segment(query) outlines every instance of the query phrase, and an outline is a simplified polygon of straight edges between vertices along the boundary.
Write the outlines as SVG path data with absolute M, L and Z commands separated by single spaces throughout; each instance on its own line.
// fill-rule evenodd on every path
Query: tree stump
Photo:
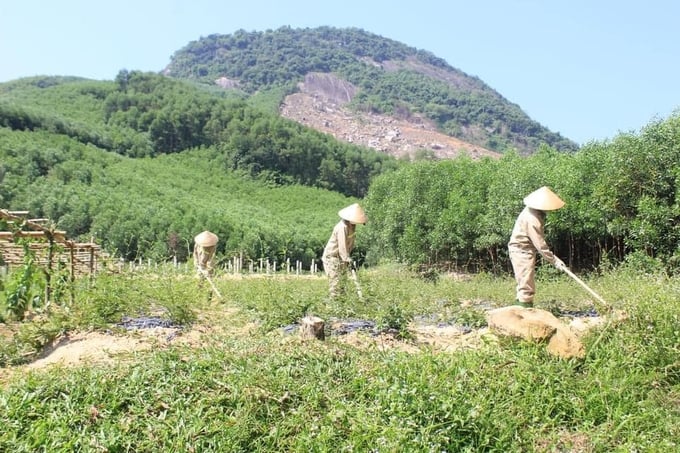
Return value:
M 315 338 L 321 340 L 325 339 L 324 327 L 325 323 L 323 319 L 315 316 L 307 316 L 301 320 L 300 332 L 301 338 Z

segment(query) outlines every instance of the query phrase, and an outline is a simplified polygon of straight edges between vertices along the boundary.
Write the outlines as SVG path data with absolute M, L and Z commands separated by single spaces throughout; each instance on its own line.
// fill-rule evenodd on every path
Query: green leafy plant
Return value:
M 35 253 L 30 249 L 28 241 L 23 241 L 24 256 L 22 266 L 17 270 L 11 273 L 4 289 L 6 309 L 15 318 L 20 320 L 24 318 L 26 311 L 34 307 L 40 307 L 44 300 L 45 281 L 44 277 L 35 262 Z
M 397 304 L 392 304 L 387 307 L 387 310 L 380 315 L 376 324 L 380 330 L 391 331 L 396 333 L 396 337 L 402 339 L 412 338 L 412 336 L 408 329 L 408 326 L 413 319 L 413 316 Z
M 676 451 L 680 415 L 677 410 L 678 384 L 677 333 L 680 293 L 679 277 L 660 274 L 653 277 L 614 272 L 595 277 L 595 286 L 631 317 L 583 337 L 588 354 L 581 360 L 562 360 L 545 353 L 545 345 L 510 340 L 443 353 L 409 341 L 410 352 L 372 347 L 370 342 L 348 344 L 333 335 L 324 341 L 302 342 L 251 327 L 251 322 L 269 315 L 283 322 L 303 310 L 303 302 L 321 301 L 328 290 L 325 278 L 252 278 L 216 279 L 225 299 L 208 303 L 196 289 L 193 275 L 161 271 L 100 276 L 92 287 L 78 280 L 78 302 L 68 318 L 51 311 L 48 319 L 25 319 L 12 335 L 0 335 L 0 366 L 16 365 L 33 359 L 44 344 L 63 330 L 92 328 L 87 322 L 105 312 L 98 305 L 115 304 L 107 329 L 119 314 L 132 315 L 182 303 L 196 311 L 210 330 L 196 345 L 175 341 L 110 362 L 46 368 L 3 374 L 0 389 L 0 448 L 4 451 L 62 450 L 155 451 L 412 451 Z M 481 275 L 455 281 L 443 275 L 436 286 L 395 267 L 372 271 L 367 281 L 372 302 L 352 306 L 358 315 L 397 328 L 406 326 L 412 310 L 455 318 L 457 314 L 477 319 L 474 308 L 460 309 L 454 301 L 497 302 L 513 292 L 513 278 Z M 584 298 L 580 288 L 549 278 L 541 280 L 536 302 L 549 306 L 555 293 L 563 295 L 559 303 L 576 304 Z M 309 308 L 328 319 L 345 308 L 320 304 Z
M 455 319 L 456 323 L 462 325 L 469 327 L 473 329 L 477 329 L 483 327 L 487 325 L 486 316 L 485 312 L 481 310 L 473 308 L 465 308 L 455 315 Z

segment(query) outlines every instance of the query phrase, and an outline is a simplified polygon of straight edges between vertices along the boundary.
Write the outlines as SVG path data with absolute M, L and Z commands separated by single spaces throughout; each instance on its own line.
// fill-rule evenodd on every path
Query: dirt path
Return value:
M 28 364 L 19 366 L 0 368 L 0 382 L 5 382 L 12 376 L 32 370 L 38 370 L 53 366 L 72 367 L 96 364 L 116 363 L 133 358 L 135 352 L 155 350 L 179 344 L 196 346 L 212 342 L 224 331 L 198 323 L 188 331 L 177 328 L 149 328 L 118 332 L 78 332 L 57 338 L 41 355 L 38 359 Z M 357 331 L 332 337 L 339 341 L 363 349 L 395 349 L 407 352 L 418 352 L 424 347 L 443 352 L 480 346 L 482 337 L 487 333 L 485 329 L 464 334 L 459 328 L 451 326 L 445 327 L 419 326 L 412 329 L 413 339 L 404 341 L 395 339 L 393 335 L 386 334 L 372 335 Z M 242 335 L 248 335 L 247 330 L 255 327 L 251 325 L 242 327 Z
M 241 326 L 215 327 L 207 320 L 216 313 L 208 315 L 204 313 L 190 329 L 158 327 L 116 332 L 77 332 L 57 338 L 41 355 L 38 359 L 28 364 L 19 366 L 0 368 L 0 383 L 5 384 L 14 376 L 30 371 L 39 370 L 54 366 L 70 367 L 114 363 L 132 359 L 135 352 L 156 350 L 180 344 L 194 347 L 217 342 L 224 334 L 240 336 L 252 335 L 251 329 L 257 328 L 253 323 Z M 466 329 L 453 325 L 426 325 L 413 323 L 408 329 L 412 337 L 403 341 L 388 333 L 372 334 L 361 331 L 354 331 L 341 335 L 332 335 L 333 340 L 345 343 L 360 349 L 373 350 L 396 350 L 411 353 L 421 352 L 425 350 L 444 353 L 476 348 L 496 343 L 497 336 L 487 328 Z M 602 324 L 602 318 L 581 319 L 577 318 L 570 322 L 570 327 L 580 334 L 592 328 Z M 221 312 L 220 318 L 225 320 L 225 313 Z

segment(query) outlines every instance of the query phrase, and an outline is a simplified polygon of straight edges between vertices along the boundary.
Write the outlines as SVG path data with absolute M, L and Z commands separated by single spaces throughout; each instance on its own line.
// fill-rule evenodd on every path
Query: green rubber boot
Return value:
M 514 304 L 520 306 L 524 308 L 533 308 L 534 306 L 533 302 L 524 302 L 517 300 L 516 300 Z

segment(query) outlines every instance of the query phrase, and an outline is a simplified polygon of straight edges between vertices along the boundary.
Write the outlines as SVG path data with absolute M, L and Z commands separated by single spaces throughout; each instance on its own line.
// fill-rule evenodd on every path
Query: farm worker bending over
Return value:
M 209 231 L 204 231 L 194 237 L 195 244 L 193 254 L 194 262 L 197 272 L 198 277 L 203 278 L 212 276 L 213 272 L 214 260 L 216 249 L 216 245 L 218 241 L 218 236 Z
M 516 219 L 508 245 L 509 253 L 516 281 L 516 304 L 526 307 L 532 307 L 535 291 L 535 265 L 537 252 L 560 270 L 565 269 L 565 264 L 551 252 L 544 238 L 544 228 L 546 211 L 555 210 L 564 206 L 564 202 L 552 191 L 548 187 L 544 186 L 526 196 L 523 200 L 525 207 Z
M 324 269 L 329 278 L 330 294 L 330 298 L 335 298 L 341 294 L 340 283 L 341 277 L 345 276 L 348 269 L 352 262 L 350 255 L 354 247 L 356 224 L 365 224 L 367 220 L 366 214 L 359 204 L 355 203 L 340 210 L 338 213 L 342 220 L 336 224 L 328 241 L 325 247 L 322 258 Z

